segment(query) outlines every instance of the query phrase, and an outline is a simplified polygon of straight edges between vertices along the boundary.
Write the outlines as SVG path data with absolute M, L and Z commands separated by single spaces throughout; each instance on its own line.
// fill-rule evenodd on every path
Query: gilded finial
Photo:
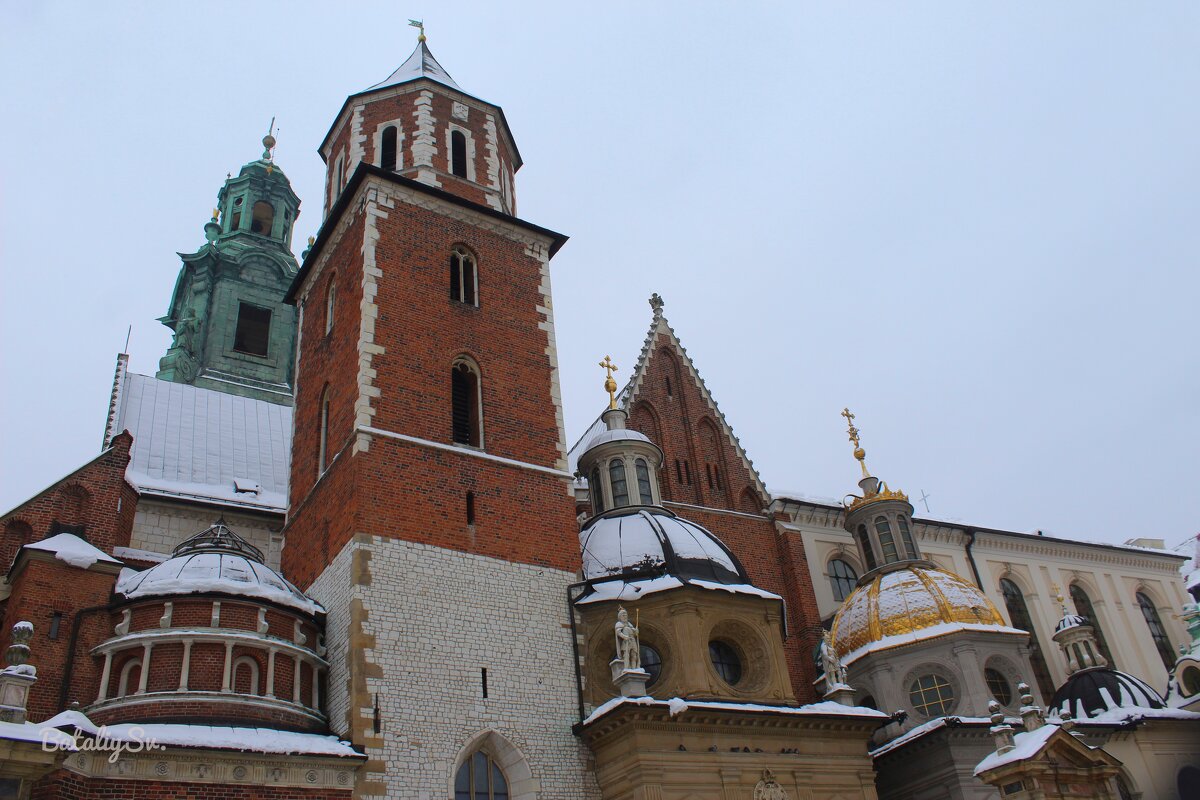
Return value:
M 262 159 L 269 161 L 273 159 L 272 151 L 275 146 L 277 141 L 273 134 L 275 117 L 272 117 L 268 132 L 263 138 L 262 141 L 264 148 Z
M 418 37 L 418 41 L 423 44 L 426 40 L 426 36 L 425 34 L 423 20 L 418 20 L 410 19 L 408 23 L 410 26 L 418 28 L 420 32 Z
M 609 409 L 616 409 L 617 405 L 615 397 L 618 386 L 612 375 L 613 372 L 618 370 L 618 367 L 612 363 L 610 356 L 606 355 L 604 360 L 599 362 L 599 366 L 606 369 L 606 379 L 604 385 L 604 389 L 609 393 L 610 399 Z
M 219 208 L 214 208 L 212 212 L 212 216 L 211 218 L 214 222 L 218 220 L 219 216 Z
M 1068 615 L 1069 613 L 1061 589 L 1057 583 L 1054 583 L 1051 587 L 1064 615 Z
M 870 474 L 865 464 L 865 451 L 860 445 L 859 431 L 852 422 L 856 416 L 845 407 L 841 415 L 847 419 L 848 425 L 848 434 L 849 440 L 854 446 L 853 456 L 859 461 L 864 477 L 870 477 Z
M 310 248 L 315 244 L 315 236 L 309 236 L 307 240 L 307 243 Z

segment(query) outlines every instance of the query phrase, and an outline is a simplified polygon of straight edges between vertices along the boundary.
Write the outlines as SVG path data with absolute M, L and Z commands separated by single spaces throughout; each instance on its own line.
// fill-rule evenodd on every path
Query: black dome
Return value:
M 1160 709 L 1166 707 L 1162 697 L 1144 681 L 1123 672 L 1106 668 L 1099 668 L 1076 672 L 1056 691 L 1049 708 L 1060 713 L 1068 712 L 1076 719 L 1098 716 L 1112 710 L 1123 708 L 1141 708 Z

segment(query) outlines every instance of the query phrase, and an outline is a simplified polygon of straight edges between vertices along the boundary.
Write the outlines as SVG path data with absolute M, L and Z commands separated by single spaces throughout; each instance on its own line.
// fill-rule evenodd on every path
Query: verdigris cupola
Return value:
M 617 368 L 608 356 L 599 364 L 607 370 L 605 388 L 610 394 L 610 406 L 601 416 L 608 429 L 593 437 L 579 460 L 579 473 L 587 478 L 593 514 L 628 506 L 655 506 L 661 503 L 657 474 L 663 459 L 663 451 L 642 433 L 626 428 L 628 414 L 616 404 L 615 395 L 617 387 L 611 373 Z
M 863 561 L 869 571 L 897 563 L 922 560 L 921 553 L 912 534 L 911 523 L 913 509 L 906 494 L 901 491 L 889 489 L 887 485 L 871 475 L 865 463 L 865 450 L 861 447 L 858 430 L 853 423 L 854 416 L 847 408 L 841 414 L 847 418 L 849 439 L 854 446 L 854 455 L 860 465 L 862 476 L 859 485 L 863 495 L 848 495 L 844 527 L 853 534 Z
M 207 243 L 192 254 L 179 253 L 183 262 L 168 312 L 160 321 L 175 332 L 172 344 L 160 362 L 157 378 L 288 405 L 292 405 L 295 308 L 282 300 L 299 268 L 290 246 L 300 202 L 285 174 L 274 164 L 272 152 L 276 139 L 269 133 L 263 140 L 263 157 L 244 165 L 236 177 L 228 177 L 220 191 L 212 219 L 203 227 Z

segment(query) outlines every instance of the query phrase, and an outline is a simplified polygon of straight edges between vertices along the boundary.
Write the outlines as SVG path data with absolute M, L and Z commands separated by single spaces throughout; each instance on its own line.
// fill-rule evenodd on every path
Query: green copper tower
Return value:
M 175 332 L 172 344 L 160 362 L 157 378 L 287 405 L 293 404 L 293 378 L 296 325 L 295 308 L 282 301 L 299 267 L 291 248 L 291 238 L 300 203 L 285 175 L 273 164 L 274 137 L 269 133 L 263 140 L 263 158 L 244 165 L 238 176 L 227 179 L 218 195 L 218 207 L 204 228 L 207 243 L 193 254 L 178 253 L 183 262 L 167 314 L 159 320 Z

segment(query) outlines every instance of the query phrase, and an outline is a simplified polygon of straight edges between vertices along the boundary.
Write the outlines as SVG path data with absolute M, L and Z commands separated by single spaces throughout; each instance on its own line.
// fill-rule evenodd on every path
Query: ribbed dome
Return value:
M 1162 697 L 1145 682 L 1131 675 L 1110 668 L 1087 669 L 1074 673 L 1055 693 L 1049 709 L 1060 713 L 1068 712 L 1076 719 L 1098 716 L 1110 711 L 1125 708 L 1141 708 L 1160 709 L 1166 707 Z
M 967 625 L 972 630 L 994 628 L 1001 632 L 1018 633 L 1015 629 L 1007 627 L 997 608 L 980 589 L 951 573 L 927 566 L 910 565 L 896 570 L 877 574 L 869 583 L 859 586 L 845 601 L 834 619 L 832 630 L 835 648 L 843 660 L 855 660 L 856 652 L 891 637 L 903 637 L 896 645 L 944 635 Z
M 315 615 L 323 612 L 322 607 L 273 570 L 261 563 L 261 552 L 226 527 L 221 521 L 210 528 L 190 538 L 176 547 L 173 558 L 140 572 L 123 572 L 117 583 L 116 592 L 128 599 L 202 593 L 217 593 L 265 600 Z
M 1087 618 L 1076 614 L 1064 613 L 1063 617 L 1057 624 L 1055 628 L 1056 633 L 1072 628 L 1089 625 Z
M 629 573 L 653 572 L 687 579 L 691 578 L 726 584 L 746 584 L 750 582 L 743 568 L 733 555 L 716 537 L 701 526 L 683 519 L 661 507 L 645 508 L 624 508 L 593 518 L 580 532 L 584 578 L 589 580 Z
M 587 444 L 585 451 L 604 443 L 617 440 L 651 442 L 649 438 L 643 434 L 635 430 L 621 428 L 602 431 L 591 439 Z

